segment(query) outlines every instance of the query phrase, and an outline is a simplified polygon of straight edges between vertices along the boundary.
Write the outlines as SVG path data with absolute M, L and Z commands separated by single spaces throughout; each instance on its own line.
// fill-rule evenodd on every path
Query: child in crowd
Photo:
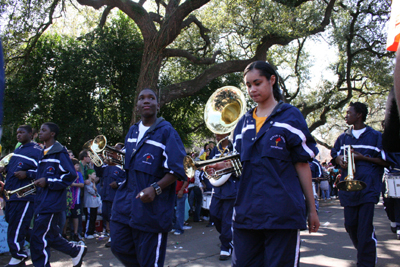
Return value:
M 97 189 L 95 184 L 96 174 L 93 169 L 88 169 L 88 182 L 85 183 L 84 192 L 84 208 L 86 220 L 86 226 L 85 239 L 91 239 L 95 238 L 95 224 L 97 216 L 97 210 L 99 207 L 101 202 L 100 197 L 97 192 Z
M 71 236 L 71 240 L 76 241 L 80 241 L 80 237 L 78 233 L 79 225 L 79 219 L 82 215 L 81 206 L 81 190 L 84 186 L 83 176 L 80 171 L 80 164 L 77 159 L 73 158 L 72 160 L 77 175 L 76 180 L 72 183 L 70 188 L 68 193 L 67 191 L 67 204 L 68 208 L 67 213 L 67 218 L 71 219 L 73 223 L 74 232 Z M 63 236 L 66 237 L 66 232 L 68 223 L 66 223 L 63 232 Z

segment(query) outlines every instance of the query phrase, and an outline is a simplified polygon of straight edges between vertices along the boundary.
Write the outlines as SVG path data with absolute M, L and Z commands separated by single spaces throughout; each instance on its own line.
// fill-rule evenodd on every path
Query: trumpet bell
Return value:
M 202 161 L 193 161 L 190 156 L 185 156 L 183 163 L 186 175 L 190 178 L 194 177 L 196 169 L 204 167 L 206 169 L 209 165 L 225 161 L 229 162 L 228 167 L 224 169 L 215 171 L 211 176 L 206 171 L 204 177 L 210 180 L 210 183 L 214 186 L 220 186 L 224 184 L 229 178 L 232 173 L 235 173 L 236 177 L 241 175 L 242 166 L 239 158 L 239 154 L 235 154 L 219 158 Z
M 354 179 L 355 168 L 354 153 L 352 150 L 353 149 L 351 145 L 345 145 L 343 146 L 344 152 L 344 159 L 347 163 L 348 167 L 348 174 L 343 181 L 342 181 L 337 184 L 337 188 L 340 190 L 351 192 L 349 191 L 360 191 L 366 188 L 366 183 L 362 181 Z
M 237 87 L 231 86 L 226 86 L 216 90 L 207 101 L 206 106 L 204 112 L 204 118 L 206 125 L 213 133 L 218 134 L 225 134 L 231 132 L 235 127 L 238 121 L 245 112 L 246 107 L 245 104 L 246 103 L 244 95 Z
M 339 190 L 351 192 L 352 191 L 360 191 L 366 188 L 366 186 L 367 186 L 365 182 L 358 180 L 349 180 L 347 181 L 342 181 L 337 184 L 337 187 Z

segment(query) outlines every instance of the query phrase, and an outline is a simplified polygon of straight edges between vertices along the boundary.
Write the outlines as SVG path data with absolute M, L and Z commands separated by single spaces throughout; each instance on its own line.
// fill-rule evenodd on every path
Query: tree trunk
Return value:
M 137 122 L 140 118 L 136 108 L 137 98 L 140 91 L 147 88 L 154 90 L 159 98 L 158 93 L 158 80 L 162 62 L 163 58 L 162 56 L 162 52 L 157 42 L 152 42 L 149 44 L 144 44 L 143 56 L 142 57 L 141 68 L 139 77 L 136 89 L 135 100 L 135 106 L 132 113 L 131 125 Z

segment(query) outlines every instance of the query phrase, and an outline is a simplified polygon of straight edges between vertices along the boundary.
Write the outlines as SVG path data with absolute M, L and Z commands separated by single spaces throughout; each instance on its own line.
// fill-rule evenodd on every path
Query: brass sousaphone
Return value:
M 124 152 L 114 148 L 114 147 L 107 145 L 107 140 L 105 136 L 103 135 L 97 135 L 92 141 L 92 139 L 88 141 L 83 145 L 83 149 L 88 151 L 88 154 L 92 161 L 97 167 L 101 167 L 104 163 L 102 159 L 97 155 L 101 153 L 102 153 L 104 158 L 106 158 L 111 161 L 119 165 L 123 165 L 124 163 L 125 154 Z M 113 153 L 111 152 L 117 153 L 118 157 L 117 159 L 110 157 L 108 157 L 107 153 Z
M 216 90 L 207 101 L 204 112 L 204 120 L 209 130 L 215 134 L 226 134 L 231 132 L 236 126 L 240 118 L 244 115 L 246 108 L 246 102 L 243 93 L 237 88 L 233 86 L 226 86 Z M 193 177 L 196 169 L 204 167 L 207 169 L 207 166 L 218 162 L 229 161 L 227 168 L 216 171 L 211 175 L 210 175 L 205 172 L 205 177 L 209 179 L 211 184 L 218 187 L 224 184 L 229 178 L 232 173 L 235 173 L 237 177 L 241 175 L 242 166 L 240 160 L 240 155 L 232 151 L 220 151 L 221 155 L 219 158 L 202 161 L 193 161 L 190 156 L 186 156 L 183 163 L 186 174 L 189 177 Z M 224 139 L 215 146 L 219 149 L 219 145 Z

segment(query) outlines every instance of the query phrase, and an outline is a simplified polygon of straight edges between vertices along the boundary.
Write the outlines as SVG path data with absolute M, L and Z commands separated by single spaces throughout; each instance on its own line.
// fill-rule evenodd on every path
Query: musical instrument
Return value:
M 354 180 L 355 167 L 354 154 L 352 151 L 352 149 L 351 145 L 344 145 L 344 159 L 347 163 L 348 167 L 348 174 L 345 178 L 344 181 L 342 181 L 337 184 L 337 188 L 340 190 L 347 191 L 358 191 L 362 190 L 366 188 L 366 183 L 362 181 L 356 180 Z
M 101 167 L 104 163 L 102 159 L 97 155 L 92 148 L 93 143 L 93 139 L 88 140 L 83 146 L 83 150 L 87 150 L 88 155 L 91 159 L 91 160 L 97 167 Z
M 19 188 L 14 190 L 6 190 L 5 189 L 4 194 L 7 200 L 9 200 L 11 196 L 11 195 L 16 194 L 19 199 L 28 195 L 36 192 L 36 187 L 34 183 L 32 181 L 32 183 Z
M 385 195 L 386 198 L 400 198 L 400 172 L 396 172 L 398 173 L 386 173 L 384 174 L 384 178 L 386 186 L 386 190 Z
M 9 154 L 4 157 L 3 158 L 0 162 L 0 167 L 4 167 L 8 165 L 11 158 L 14 154 L 15 153 L 11 153 Z
M 246 102 L 243 93 L 237 88 L 233 86 L 226 86 L 216 90 L 209 98 L 205 107 L 204 114 L 204 119 L 207 127 L 215 134 L 226 134 L 231 132 L 236 126 L 240 118 L 244 115 L 246 107 Z M 185 172 L 188 177 L 193 177 L 196 169 L 204 167 L 206 170 L 209 165 L 225 161 L 228 161 L 225 169 L 215 171 L 214 170 L 210 176 L 206 171 L 205 176 L 213 186 L 221 186 L 227 181 L 232 173 L 235 173 L 237 177 L 241 175 L 242 166 L 240 160 L 240 155 L 232 151 L 221 151 L 219 148 L 219 144 L 225 139 L 221 139 L 216 146 L 221 154 L 220 158 L 194 162 L 190 156 L 186 156 L 183 161 Z
M 92 140 L 87 141 L 82 148 L 87 150 L 89 156 L 97 167 L 101 167 L 104 163 L 102 159 L 98 155 L 99 153 L 103 154 L 103 157 L 117 164 L 122 165 L 124 164 L 125 152 L 119 150 L 111 146 L 107 145 L 107 140 L 105 136 L 103 135 L 98 135 Z M 109 153 L 117 153 L 117 158 L 115 158 L 111 155 L 110 157 Z

